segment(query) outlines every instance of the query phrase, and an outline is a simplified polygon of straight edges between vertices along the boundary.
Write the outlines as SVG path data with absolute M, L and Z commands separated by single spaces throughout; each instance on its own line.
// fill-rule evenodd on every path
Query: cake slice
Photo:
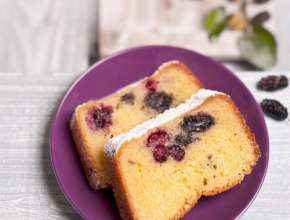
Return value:
M 122 89 L 113 94 L 99 100 L 88 102 L 78 106 L 75 110 L 71 123 L 71 127 L 73 138 L 87 178 L 92 188 L 95 189 L 107 187 L 110 183 L 110 174 L 109 176 L 103 148 L 108 139 L 121 133 L 126 132 L 140 123 L 151 118 L 169 108 L 177 105 L 183 102 L 200 89 L 202 85 L 199 81 L 193 74 L 188 67 L 177 61 L 164 63 L 154 74 Z
M 230 97 L 222 93 L 209 90 L 200 90 L 196 95 L 177 107 L 166 111 L 162 114 L 139 125 L 127 133 L 122 134 L 110 139 L 106 145 L 105 150 L 114 174 L 113 181 L 113 189 L 122 219 L 147 220 L 165 220 L 180 219 L 195 205 L 201 196 L 212 196 L 227 190 L 241 182 L 246 174 L 250 174 L 260 155 L 260 151 L 253 134 L 239 111 Z

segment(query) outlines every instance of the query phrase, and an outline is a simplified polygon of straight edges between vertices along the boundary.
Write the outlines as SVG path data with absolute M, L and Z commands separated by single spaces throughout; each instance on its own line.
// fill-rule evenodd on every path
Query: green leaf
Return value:
M 209 12 L 205 18 L 204 23 L 204 27 L 205 29 L 208 33 L 209 38 L 211 39 L 219 37 L 222 32 L 226 29 L 230 16 L 227 15 L 224 7 L 221 6 L 213 9 Z
M 252 24 L 252 32 L 246 33 L 239 39 L 238 44 L 242 57 L 246 60 L 259 68 L 264 69 L 268 69 L 274 66 L 277 60 L 277 43 L 273 34 L 268 30 L 260 25 L 256 24 Z

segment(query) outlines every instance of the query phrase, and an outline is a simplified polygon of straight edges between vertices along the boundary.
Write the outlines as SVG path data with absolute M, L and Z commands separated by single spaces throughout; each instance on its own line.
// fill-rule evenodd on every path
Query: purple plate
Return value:
M 226 192 L 213 197 L 202 198 L 198 204 L 186 215 L 184 219 L 193 220 L 221 219 L 225 220 L 238 218 L 244 212 L 254 199 L 262 184 L 266 173 L 269 155 L 268 135 L 263 115 L 253 96 L 246 87 L 236 76 L 223 66 L 209 58 L 192 51 L 180 48 L 165 46 L 146 46 L 126 50 L 116 54 L 97 63 L 78 79 L 67 92 L 63 98 L 58 108 L 53 121 L 50 140 L 51 146 L 51 157 L 53 168 L 59 184 L 63 192 L 70 203 L 81 216 L 86 219 L 113 219 L 119 219 L 119 213 L 110 190 L 106 190 L 94 192 L 89 187 L 84 177 L 80 163 L 74 147 L 69 128 L 69 121 L 76 106 L 91 99 L 97 99 L 113 92 L 139 79 L 149 75 L 162 63 L 171 60 L 179 60 L 189 66 L 202 82 L 206 88 L 217 90 L 230 94 L 233 99 L 245 117 L 252 130 L 255 134 L 262 153 L 261 157 L 253 171 L 241 184 Z

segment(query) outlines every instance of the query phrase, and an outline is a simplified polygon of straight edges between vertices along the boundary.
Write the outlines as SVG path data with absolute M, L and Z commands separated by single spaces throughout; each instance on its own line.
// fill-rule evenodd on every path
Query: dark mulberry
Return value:
M 133 93 L 127 93 L 122 96 L 121 97 L 121 101 L 126 103 L 132 105 L 134 104 L 135 96 Z
M 177 144 L 181 146 L 186 146 L 192 143 L 195 139 L 191 133 L 182 133 L 178 134 L 175 138 L 176 145 Z
M 268 2 L 271 0 L 254 0 L 252 1 L 256 4 L 263 4 Z
M 151 108 L 157 111 L 158 112 L 162 112 L 169 108 L 170 107 L 172 103 L 172 99 L 171 95 L 169 95 L 162 91 L 163 92 L 149 92 L 146 96 L 144 100 L 145 104 Z
M 191 115 L 184 118 L 182 123 L 181 125 L 182 129 L 188 133 L 191 132 L 201 132 L 205 131 L 215 124 L 215 120 L 214 119 L 210 114 L 202 112 L 200 112 L 195 115 Z
M 264 12 L 261 12 L 256 15 L 252 18 L 252 23 L 258 24 L 262 24 L 268 20 L 270 19 L 270 13 L 266 11 L 262 11 Z
M 158 145 L 154 148 L 153 149 L 153 156 L 156 161 L 161 163 L 166 161 L 168 157 L 168 149 L 163 145 Z
M 269 75 L 271 76 L 263 77 L 257 84 L 257 88 L 260 90 L 269 91 L 273 91 L 278 90 L 284 88 L 286 88 L 288 85 L 289 84 L 288 79 L 287 77 L 283 75 L 279 76 Z
M 94 107 L 89 110 L 87 114 L 86 120 L 89 127 L 93 130 L 108 128 L 111 124 L 112 126 L 112 114 L 113 110 L 112 106 L 106 106 L 102 104 L 101 103 L 100 107 Z
M 178 145 L 173 145 L 169 147 L 169 153 L 172 158 L 177 161 L 181 161 L 184 157 L 185 156 L 185 152 L 183 148 L 182 148 Z
M 287 108 L 282 105 L 279 101 L 272 99 L 265 99 L 261 102 L 261 106 L 265 114 L 274 119 L 280 121 L 286 119 L 288 116 L 288 112 Z

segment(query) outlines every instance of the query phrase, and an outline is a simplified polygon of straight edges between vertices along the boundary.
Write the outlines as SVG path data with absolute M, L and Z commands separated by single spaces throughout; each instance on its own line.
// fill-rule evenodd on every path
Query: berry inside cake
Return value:
M 217 194 L 229 189 L 242 181 L 245 175 L 251 172 L 260 155 L 259 148 L 252 133 L 241 114 L 230 97 L 222 93 L 208 90 L 200 90 L 197 94 L 184 103 L 163 113 L 137 126 L 128 132 L 117 136 L 109 140 L 105 149 L 114 174 L 113 189 L 123 219 L 154 220 L 160 220 L 179 219 L 196 204 L 200 196 L 209 196 Z
M 160 113 L 185 101 L 193 94 L 199 90 L 202 86 L 198 79 L 192 73 L 188 67 L 177 61 L 172 61 L 162 65 L 152 76 L 141 80 L 122 89 L 113 94 L 99 100 L 88 102 L 78 106 L 75 110 L 71 124 L 72 134 L 83 166 L 91 187 L 95 189 L 107 187 L 110 183 L 110 176 L 108 170 L 108 164 L 105 157 L 103 148 L 107 140 L 121 133 L 126 132 L 138 124 L 155 116 Z

